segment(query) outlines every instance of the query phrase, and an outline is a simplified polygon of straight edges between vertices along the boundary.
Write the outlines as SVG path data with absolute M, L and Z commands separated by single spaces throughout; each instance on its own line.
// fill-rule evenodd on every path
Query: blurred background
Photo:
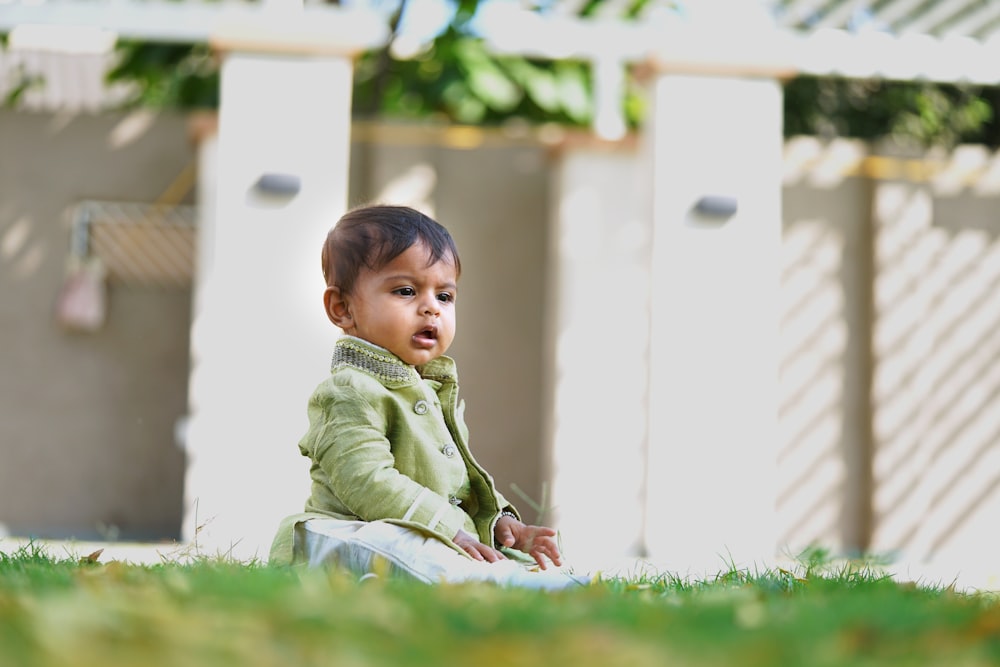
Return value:
M 456 357 L 475 455 L 527 517 L 560 527 L 571 560 L 596 565 L 639 556 L 681 570 L 773 559 L 811 547 L 916 560 L 996 561 L 995 527 L 1000 516 L 1000 159 L 1000 0 L 551 0 L 267 1 L 8 0 L 0 3 L 0 369 L 0 536 L 194 542 L 243 557 L 264 556 L 279 517 L 300 510 L 307 493 L 307 464 L 295 446 L 306 428 L 305 402 L 325 373 L 336 332 L 322 314 L 319 250 L 326 231 L 349 206 L 376 201 L 419 207 L 453 231 L 463 260 Z

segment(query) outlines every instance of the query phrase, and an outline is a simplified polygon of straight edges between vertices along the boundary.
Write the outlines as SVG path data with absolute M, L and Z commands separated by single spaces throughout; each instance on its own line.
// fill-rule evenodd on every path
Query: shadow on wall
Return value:
M 1 217 L 11 221 L 0 230 L 0 281 L 13 283 L 31 279 L 40 270 L 46 259 L 47 247 L 39 238 L 34 219 L 22 210 L 13 210 L 8 212 L 5 207 L 0 212 Z
M 995 203 L 967 191 L 960 197 L 935 197 L 934 189 L 895 182 L 881 188 L 876 204 L 879 231 L 877 244 L 876 321 L 872 346 L 880 362 L 874 377 L 875 434 L 879 444 L 873 463 L 877 484 L 874 504 L 877 520 L 873 546 L 924 556 L 950 550 L 991 531 L 1000 503 L 1000 288 L 1000 221 L 995 214 Z
M 863 210 L 867 189 L 865 181 L 852 177 L 818 181 L 803 174 L 802 181 L 786 184 L 784 202 L 784 230 L 780 294 L 779 429 L 777 509 L 782 530 L 778 541 L 796 551 L 815 543 L 849 551 L 864 545 L 865 520 L 863 508 L 851 507 L 850 499 L 866 493 L 856 460 L 868 449 L 863 425 L 866 417 L 853 411 L 858 396 L 864 400 L 864 384 L 859 385 L 857 375 L 865 372 L 864 352 L 867 329 L 864 287 L 852 284 L 851 273 L 864 273 L 856 246 L 864 225 L 857 213 Z
M 942 163 L 924 163 L 925 180 L 906 182 L 872 167 L 886 166 L 885 158 L 870 158 L 857 151 L 853 162 L 843 160 L 844 147 L 815 151 L 811 170 L 796 171 L 786 186 L 782 317 L 780 482 L 778 509 L 784 531 L 781 542 L 796 550 L 811 544 L 829 545 L 848 552 L 901 553 L 912 558 L 928 558 L 949 552 L 980 553 L 1000 510 L 1000 257 L 1000 220 L 996 215 L 996 156 L 980 160 L 978 170 L 966 170 L 962 188 L 951 187 L 957 163 L 968 157 L 959 150 Z M 838 150 L 842 176 L 840 180 L 817 177 L 830 162 Z

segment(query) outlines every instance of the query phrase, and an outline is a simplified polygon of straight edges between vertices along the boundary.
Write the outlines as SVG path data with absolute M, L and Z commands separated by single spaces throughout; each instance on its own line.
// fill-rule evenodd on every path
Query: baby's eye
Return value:
M 402 287 L 394 290 L 393 289 L 393 293 L 402 296 L 413 296 L 416 294 L 415 290 L 411 287 Z
M 449 293 L 440 293 L 437 297 L 439 301 L 447 303 L 453 302 L 455 298 L 453 294 Z

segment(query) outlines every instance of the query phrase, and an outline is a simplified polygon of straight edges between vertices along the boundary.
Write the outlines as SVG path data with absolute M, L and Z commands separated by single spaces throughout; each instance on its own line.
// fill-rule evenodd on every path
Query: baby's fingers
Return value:
M 547 569 L 547 565 L 544 556 L 551 560 L 557 567 L 562 565 L 560 552 L 557 545 L 554 540 L 548 539 L 541 539 L 534 543 L 530 553 L 539 565 L 541 569 Z
M 479 560 L 483 560 L 490 563 L 494 563 L 507 558 L 499 551 L 481 543 L 477 543 L 474 547 L 476 551 L 475 557 Z

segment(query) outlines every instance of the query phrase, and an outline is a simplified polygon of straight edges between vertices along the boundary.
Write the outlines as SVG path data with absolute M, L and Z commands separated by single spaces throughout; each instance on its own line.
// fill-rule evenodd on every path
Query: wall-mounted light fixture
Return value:
M 701 215 L 715 219 L 721 222 L 735 215 L 738 209 L 738 201 L 736 197 L 723 195 L 705 195 L 698 200 L 694 206 L 694 211 Z
M 263 173 L 254 184 L 252 188 L 257 194 L 266 196 L 288 198 L 294 197 L 301 189 L 301 180 L 299 176 L 293 174 L 281 173 Z
M 249 205 L 260 209 L 278 209 L 283 208 L 289 204 L 293 198 L 297 196 L 301 189 L 301 178 L 294 174 L 274 172 L 262 173 L 250 187 L 247 192 L 246 198 Z

